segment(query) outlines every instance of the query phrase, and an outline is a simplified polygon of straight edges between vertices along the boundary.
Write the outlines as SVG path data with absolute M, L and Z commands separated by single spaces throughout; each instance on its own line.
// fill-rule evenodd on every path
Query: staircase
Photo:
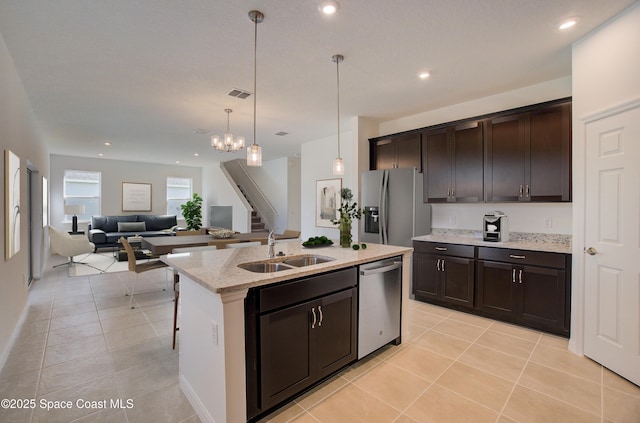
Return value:
M 268 232 L 268 229 L 265 228 L 265 223 L 263 222 L 261 217 L 255 209 L 251 201 L 243 189 L 241 185 L 237 185 L 239 190 L 252 208 L 251 215 L 251 232 L 254 233 L 264 232 Z

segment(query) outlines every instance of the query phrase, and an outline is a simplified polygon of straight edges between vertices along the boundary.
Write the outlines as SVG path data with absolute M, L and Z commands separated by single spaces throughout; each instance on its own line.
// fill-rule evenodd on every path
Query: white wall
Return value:
M 583 317 L 589 310 L 583 310 L 584 292 L 584 255 L 582 251 L 585 246 L 585 199 L 587 188 L 585 184 L 585 126 L 583 118 L 632 101 L 640 101 L 640 31 L 640 2 L 636 2 L 633 6 L 574 44 L 572 61 L 573 77 L 573 191 L 574 201 L 573 222 L 572 321 L 570 348 L 578 353 L 582 353 L 583 331 Z
M 71 224 L 64 221 L 63 179 L 65 170 L 81 170 L 101 172 L 101 185 L 102 189 L 101 208 L 101 215 L 148 214 L 163 215 L 167 213 L 166 206 L 166 189 L 167 177 L 183 177 L 192 179 L 193 191 L 202 195 L 202 169 L 198 167 L 146 163 L 104 159 L 55 155 L 51 155 L 51 177 L 49 182 L 51 193 L 50 203 L 51 215 L 50 225 L 70 230 Z M 148 212 L 122 212 L 122 182 L 152 183 L 152 210 Z M 79 230 L 86 230 L 88 221 L 79 221 Z M 203 204 L 203 214 L 207 207 Z M 179 225 L 184 225 L 184 221 L 179 221 Z
M 280 233 L 287 228 L 288 206 L 288 157 L 264 161 L 262 167 L 246 167 L 247 171 L 258 187 L 263 193 L 275 211 L 274 228 L 277 227 Z
M 287 225 L 286 229 L 297 230 L 301 230 L 301 159 L 298 157 L 289 157 L 287 165 L 288 167 L 288 173 L 287 177 L 288 181 L 288 186 L 287 190 L 288 196 L 287 200 L 288 204 L 287 213 Z
M 5 213 L 4 206 L 0 207 L 0 226 L 2 249 L 0 256 L 0 336 L 0 369 L 4 363 L 27 307 L 28 288 L 25 282 L 29 271 L 28 252 L 29 242 L 29 223 L 27 219 L 27 165 L 38 170 L 35 176 L 34 196 L 42 199 L 42 176 L 49 177 L 48 151 L 44 143 L 23 87 L 3 38 L 0 34 L 0 138 L 2 159 L 2 166 L 4 170 L 4 150 L 9 149 L 20 158 L 21 202 L 20 250 L 9 260 L 5 260 L 4 240 L 5 236 Z M 44 242 L 43 231 L 39 229 L 37 239 L 35 239 L 35 255 L 48 256 L 48 247 Z M 3 170 L 0 177 L 0 188 L 4 192 L 5 178 Z M 42 222 L 42 215 L 37 209 L 33 220 Z M 40 269 L 35 269 L 34 274 L 40 275 Z M 39 257 L 36 262 L 42 263 Z
M 205 210 L 203 210 L 203 222 L 208 223 L 208 210 L 210 205 L 223 206 L 232 206 L 232 229 L 237 232 L 247 233 L 251 231 L 250 216 L 248 209 L 248 205 L 239 194 L 238 190 L 229 181 L 226 175 L 221 168 L 221 163 L 217 162 L 203 168 L 203 177 L 202 184 L 203 194 L 202 196 L 206 205 Z

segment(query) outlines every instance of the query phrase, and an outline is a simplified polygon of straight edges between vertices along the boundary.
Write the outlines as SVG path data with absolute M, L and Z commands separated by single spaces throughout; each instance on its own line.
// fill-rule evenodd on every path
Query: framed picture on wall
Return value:
M 338 210 L 340 202 L 340 196 L 342 179 L 338 178 L 339 179 L 317 180 L 316 187 L 316 227 L 324 227 L 337 228 L 337 226 L 330 222 L 333 219 L 338 219 Z
M 5 259 L 8 260 L 20 250 L 20 158 L 8 149 L 5 152 Z
M 152 196 L 152 184 L 148 183 L 140 183 L 122 182 L 122 212 L 151 212 Z

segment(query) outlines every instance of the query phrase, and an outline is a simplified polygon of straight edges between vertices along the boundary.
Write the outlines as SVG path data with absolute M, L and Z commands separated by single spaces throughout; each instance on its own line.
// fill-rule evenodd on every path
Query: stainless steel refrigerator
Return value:
M 379 170 L 364 172 L 361 179 L 361 206 L 367 212 L 361 220 L 360 235 L 361 242 L 368 242 L 404 246 L 411 246 L 411 238 L 431 233 L 431 205 L 423 203 L 423 175 L 417 172 L 417 168 L 397 168 L 399 169 Z

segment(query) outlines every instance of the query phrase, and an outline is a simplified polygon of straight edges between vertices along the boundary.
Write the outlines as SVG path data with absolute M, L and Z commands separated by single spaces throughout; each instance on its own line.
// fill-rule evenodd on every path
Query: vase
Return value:
M 341 247 L 350 248 L 352 239 L 351 230 L 351 225 L 352 223 L 350 219 L 346 220 L 341 220 L 339 225 L 340 235 L 340 243 Z

